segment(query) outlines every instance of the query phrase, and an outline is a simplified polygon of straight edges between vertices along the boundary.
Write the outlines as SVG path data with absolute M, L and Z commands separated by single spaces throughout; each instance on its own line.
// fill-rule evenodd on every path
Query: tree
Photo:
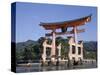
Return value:
M 34 49 L 33 50 L 32 46 L 26 46 L 24 49 L 23 54 L 22 54 L 24 62 L 28 62 L 30 59 L 32 61 L 33 60 L 35 56 Z

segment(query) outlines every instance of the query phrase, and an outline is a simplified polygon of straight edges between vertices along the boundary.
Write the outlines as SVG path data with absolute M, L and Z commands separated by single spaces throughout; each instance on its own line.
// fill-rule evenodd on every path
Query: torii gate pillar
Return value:
M 73 27 L 74 31 L 74 38 L 75 44 L 75 48 L 76 54 L 75 52 L 76 56 L 75 60 L 78 61 L 78 55 L 77 57 L 78 53 L 77 42 L 77 26 L 75 26 Z
M 54 62 L 55 60 L 55 53 L 56 49 L 55 42 L 56 40 L 55 39 L 56 37 L 55 30 L 53 30 L 52 35 L 52 43 L 51 56 L 51 61 Z

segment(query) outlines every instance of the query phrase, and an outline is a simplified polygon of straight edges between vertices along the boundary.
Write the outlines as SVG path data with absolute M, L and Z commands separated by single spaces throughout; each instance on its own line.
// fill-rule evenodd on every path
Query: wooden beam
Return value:
M 74 34 L 73 29 L 72 31 L 62 32 L 57 32 L 54 34 L 59 35 L 63 35 L 70 34 Z M 85 31 L 85 29 L 80 29 L 82 30 L 77 30 L 77 33 L 80 33 Z M 47 36 L 52 36 L 52 33 L 46 33 L 48 34 L 44 34 Z

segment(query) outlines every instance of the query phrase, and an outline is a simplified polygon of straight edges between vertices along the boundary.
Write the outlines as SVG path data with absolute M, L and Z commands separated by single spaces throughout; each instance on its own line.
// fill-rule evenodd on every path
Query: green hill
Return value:
M 42 51 L 42 47 L 43 49 L 42 44 L 45 38 L 43 37 L 42 37 L 36 41 L 31 40 L 25 41 L 27 42 L 22 42 L 16 43 L 16 57 L 17 61 L 22 60 L 36 60 L 40 59 L 40 58 Z M 84 51 L 84 58 L 89 58 L 96 59 L 97 51 L 97 42 L 95 41 L 84 41 L 83 45 Z M 68 42 L 67 44 L 68 40 L 61 37 L 57 37 L 56 40 L 57 38 L 56 43 L 57 44 L 59 44 L 59 42 L 62 43 L 61 55 L 64 57 L 66 57 L 66 52 L 68 52 Z M 48 43 L 51 43 L 51 39 L 47 39 L 49 40 Z

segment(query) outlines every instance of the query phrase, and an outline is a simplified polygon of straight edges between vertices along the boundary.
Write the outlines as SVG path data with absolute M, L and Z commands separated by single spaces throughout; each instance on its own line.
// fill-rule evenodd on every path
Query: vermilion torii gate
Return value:
M 78 61 L 79 56 L 82 60 L 83 58 L 83 54 L 79 55 L 78 54 L 78 47 L 79 45 L 77 39 L 77 33 L 85 32 L 84 31 L 84 29 L 78 29 L 77 27 L 81 26 L 86 24 L 86 23 L 91 21 L 91 15 L 87 16 L 86 16 L 78 19 L 67 21 L 62 22 L 48 23 L 40 23 L 40 27 L 41 25 L 45 30 L 49 30 L 53 31 L 50 33 L 46 33 L 46 36 L 52 36 L 52 43 L 53 44 L 49 45 L 45 42 L 47 42 L 46 40 L 43 44 L 44 48 L 43 51 L 42 58 L 45 63 L 46 59 L 46 47 L 50 47 L 51 49 L 51 61 L 54 62 L 55 62 L 56 58 L 55 55 L 56 57 L 56 47 L 60 50 L 58 51 L 61 52 L 60 49 L 61 51 L 61 44 L 57 47 L 55 43 L 56 41 L 56 35 L 64 35 L 73 34 L 74 35 L 72 40 L 75 40 L 70 43 L 72 44 L 76 47 L 75 48 L 76 53 L 74 54 L 72 54 L 72 48 L 71 50 L 72 47 L 69 48 L 69 55 L 68 53 L 69 57 L 69 60 L 72 60 L 74 56 L 75 61 Z M 66 30 L 69 28 L 71 27 L 73 29 L 70 31 Z M 56 31 L 57 29 L 61 29 L 61 32 L 58 32 Z M 82 51 L 84 50 L 82 48 L 84 47 L 80 46 L 82 50 L 80 51 L 83 53 Z M 59 52 L 59 54 L 60 56 L 60 54 Z

